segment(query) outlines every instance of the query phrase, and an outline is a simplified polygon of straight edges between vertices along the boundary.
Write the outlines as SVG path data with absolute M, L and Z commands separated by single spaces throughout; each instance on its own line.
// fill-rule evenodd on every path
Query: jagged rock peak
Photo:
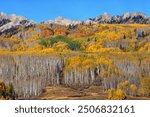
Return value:
M 10 14 L 9 17 L 6 13 L 2 12 L 0 14 L 0 19 L 4 19 L 15 20 L 15 19 L 22 20 L 26 20 L 28 19 L 23 16 L 17 16 L 14 14 Z
M 18 16 L 14 14 L 8 15 L 2 12 L 0 14 L 0 34 L 6 31 L 9 32 L 7 31 L 13 29 L 13 30 L 17 28 L 19 27 L 17 26 L 30 26 L 35 24 L 35 22 L 26 18 L 27 17 L 22 16 Z
M 46 24 L 52 24 L 55 23 L 53 24 L 66 25 L 76 25 L 81 24 L 81 21 L 77 20 L 71 20 L 61 16 L 59 16 L 54 20 L 50 20 L 43 22 Z
M 101 15 L 98 17 L 91 19 L 90 19 L 83 21 L 83 24 L 86 25 L 97 24 L 101 23 L 112 24 L 135 24 L 133 23 L 142 24 L 149 24 L 150 22 L 150 18 L 149 18 L 143 13 L 139 12 L 135 12 L 131 13 L 128 12 L 124 14 L 119 16 L 118 15 L 116 16 L 112 16 L 107 13 L 105 13 L 102 15 Z
M 140 12 L 136 12 L 130 13 L 128 12 L 123 15 L 123 19 L 127 18 L 131 18 L 141 16 L 143 18 L 147 19 L 148 18 L 144 13 Z
M 111 15 L 106 12 L 102 15 L 102 18 L 106 19 L 110 19 L 111 17 Z
M 52 24 L 67 25 L 76 25 L 78 24 L 89 25 L 102 23 L 109 24 L 135 24 L 133 23 L 142 24 L 149 24 L 150 22 L 150 18 L 147 17 L 144 13 L 138 12 L 134 12 L 130 13 L 128 12 L 124 14 L 119 16 L 120 15 L 112 16 L 108 13 L 104 13 L 104 14 L 97 17 L 88 19 L 83 21 L 75 20 L 70 20 L 64 17 L 60 16 L 58 17 L 54 20 L 45 21 L 44 23 L 47 24 Z
M 64 20 L 68 20 L 68 19 L 62 16 L 58 16 L 55 20 L 59 20 L 57 21 Z
M 12 14 L 8 17 L 11 18 L 13 18 L 11 19 L 18 17 L 14 14 Z

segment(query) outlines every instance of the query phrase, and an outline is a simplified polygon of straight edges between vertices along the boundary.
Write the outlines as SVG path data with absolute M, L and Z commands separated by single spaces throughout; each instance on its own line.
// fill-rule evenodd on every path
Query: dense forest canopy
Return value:
M 0 60 L 2 64 L 0 66 L 0 79 L 2 79 L 8 83 L 8 79 L 12 82 L 17 93 L 19 93 L 18 97 L 23 98 L 28 98 L 32 96 L 39 95 L 42 91 L 40 90 L 48 84 L 53 84 L 57 85 L 62 84 L 66 86 L 73 87 L 80 87 L 89 86 L 93 84 L 102 85 L 104 91 L 108 91 L 109 94 L 108 99 L 125 99 L 127 95 L 134 96 L 150 96 L 150 24 L 106 24 L 84 25 L 67 25 L 69 26 L 55 24 L 51 25 L 42 24 L 38 24 L 31 27 L 25 28 L 21 27 L 18 29 L 18 33 L 12 35 L 10 31 L 0 36 Z M 30 89 L 20 89 L 21 91 L 18 90 L 23 83 L 20 82 L 19 79 L 24 79 L 25 81 L 24 86 L 33 90 L 30 94 L 25 91 Z M 4 73 L 4 71 L 9 71 L 9 73 Z M 33 69 L 33 73 L 29 72 Z M 10 70 L 11 67 L 14 70 Z M 22 75 L 19 74 L 21 71 Z M 38 84 L 32 83 L 34 82 Z

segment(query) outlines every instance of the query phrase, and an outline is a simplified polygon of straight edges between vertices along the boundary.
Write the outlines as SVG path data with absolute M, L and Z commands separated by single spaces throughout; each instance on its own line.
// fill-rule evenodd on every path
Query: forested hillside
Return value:
M 4 81 L 7 84 L 12 83 L 15 91 L 16 99 L 29 99 L 33 97 L 38 96 L 42 94 L 44 88 L 49 85 L 57 86 L 58 85 L 62 85 L 66 87 L 70 87 L 75 89 L 82 88 L 86 88 L 94 85 L 103 86 L 103 92 L 108 92 L 108 99 L 126 99 L 127 96 L 150 97 L 150 24 L 93 24 L 87 25 L 83 24 L 71 25 L 50 24 L 40 23 L 42 24 L 21 25 L 14 30 L 11 30 L 0 33 L 0 79 Z M 0 83 L 0 96 L 4 97 L 4 90 L 2 91 L 4 83 Z

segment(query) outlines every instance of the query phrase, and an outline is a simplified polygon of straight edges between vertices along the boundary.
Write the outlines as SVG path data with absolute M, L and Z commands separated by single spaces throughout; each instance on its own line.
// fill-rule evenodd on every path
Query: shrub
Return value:
M 130 93 L 132 96 L 136 96 L 138 91 L 137 86 L 135 84 L 131 84 L 130 87 Z
M 50 44 L 49 40 L 41 39 L 40 40 L 39 44 L 45 46 L 45 47 L 49 47 L 50 45 Z
M 78 42 L 74 41 L 71 39 L 67 37 L 60 36 L 56 36 L 56 37 L 48 39 L 49 40 L 41 39 L 40 44 L 46 47 L 53 46 L 55 46 L 55 42 L 56 43 L 60 42 L 67 43 L 69 47 L 69 49 L 74 50 L 79 50 L 81 48 L 81 44 Z
M 69 48 L 68 43 L 62 42 L 58 42 L 54 44 L 54 49 L 59 52 L 64 52 L 69 50 Z
M 0 82 L 0 97 L 6 97 L 6 93 L 5 90 L 6 92 L 6 87 L 3 81 L 1 79 Z
M 55 37 L 50 39 L 50 44 L 53 45 L 58 42 L 63 42 L 68 43 L 70 49 L 73 50 L 79 50 L 81 46 L 81 44 L 75 41 L 74 41 L 71 39 L 67 37 L 59 36 Z
M 126 97 L 126 95 L 123 90 L 119 89 L 115 92 L 115 95 L 114 99 L 119 100 L 124 100 Z
M 126 97 L 126 95 L 124 91 L 120 89 L 117 89 L 116 91 L 113 89 L 109 89 L 108 92 L 108 99 L 113 100 L 124 100 Z
M 0 99 L 15 99 L 15 92 L 14 87 L 12 83 L 8 83 L 7 87 L 4 82 L 1 80 L 0 81 Z
M 6 88 L 6 95 L 11 98 L 14 99 L 15 99 L 15 94 L 14 87 L 12 83 L 9 83 Z
M 126 80 L 122 82 L 121 82 L 117 85 L 117 89 L 121 89 L 122 90 L 127 94 L 129 94 L 129 82 L 130 81 Z
M 114 89 L 109 89 L 108 92 L 108 99 L 112 99 L 114 97 L 115 91 Z

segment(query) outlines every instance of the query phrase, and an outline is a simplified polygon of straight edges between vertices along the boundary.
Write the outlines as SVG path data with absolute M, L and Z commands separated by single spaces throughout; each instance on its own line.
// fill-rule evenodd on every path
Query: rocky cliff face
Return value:
M 76 25 L 81 24 L 81 21 L 77 20 L 70 20 L 61 16 L 58 17 L 54 20 L 45 21 L 44 24 L 54 24 L 65 25 L 69 26 L 67 25 Z
M 148 24 L 150 23 L 150 19 L 143 13 L 125 13 L 124 15 L 120 16 L 112 16 L 107 13 L 104 13 L 104 14 L 98 17 L 91 19 L 90 19 L 83 21 L 83 24 L 87 25 L 96 24 L 102 23 L 111 24 L 136 24 L 134 23 L 141 24 Z
M 26 18 L 22 16 L 17 16 L 14 14 L 12 14 L 8 16 L 4 13 L 2 13 L 4 12 L 0 13 L 0 35 L 4 33 L 8 33 L 11 32 L 12 34 L 16 34 L 18 32 L 18 28 L 21 26 L 22 26 L 26 27 L 31 26 L 35 24 L 33 21 L 29 20 Z
M 150 19 L 143 13 L 125 13 L 124 15 L 120 16 L 112 16 L 107 13 L 104 13 L 104 14 L 95 18 L 91 18 L 87 20 L 82 21 L 74 20 L 70 20 L 63 17 L 59 17 L 54 20 L 45 21 L 44 23 L 47 24 L 52 24 L 67 25 L 78 25 L 82 24 L 85 25 L 100 24 L 100 23 L 105 24 L 103 23 L 110 24 L 136 24 L 134 23 L 141 24 L 148 24 L 150 23 Z

